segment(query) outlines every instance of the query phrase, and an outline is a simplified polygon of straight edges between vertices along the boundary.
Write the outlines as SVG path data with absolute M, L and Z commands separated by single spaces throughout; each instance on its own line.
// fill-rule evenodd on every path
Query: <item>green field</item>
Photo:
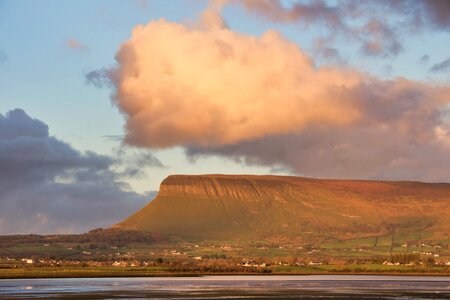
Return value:
M 177 236 L 157 236 L 150 233 L 111 229 L 103 230 L 97 229 L 82 235 L 62 235 L 44 236 L 32 235 L 0 236 L 0 278 L 78 277 L 165 276 L 180 276 L 210 274 L 317 274 L 325 273 L 340 274 L 362 273 L 367 274 L 387 273 L 392 274 L 449 274 L 450 253 L 448 240 L 431 240 L 432 236 L 426 231 L 350 239 L 332 240 L 324 240 L 320 243 L 289 241 L 222 240 L 216 241 L 208 240 L 188 239 Z

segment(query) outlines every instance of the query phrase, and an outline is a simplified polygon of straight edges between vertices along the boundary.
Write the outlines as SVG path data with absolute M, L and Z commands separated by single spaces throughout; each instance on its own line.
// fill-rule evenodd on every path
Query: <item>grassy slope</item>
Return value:
M 161 184 L 161 191 L 155 200 L 123 222 L 115 226 L 122 228 L 217 239 L 296 239 L 313 242 L 336 239 L 350 239 L 375 236 L 385 236 L 390 234 L 410 236 L 430 235 L 435 239 L 447 240 L 450 228 L 450 184 L 433 184 L 413 182 L 397 182 L 307 179 L 298 177 L 230 175 L 202 175 L 198 176 L 170 176 Z

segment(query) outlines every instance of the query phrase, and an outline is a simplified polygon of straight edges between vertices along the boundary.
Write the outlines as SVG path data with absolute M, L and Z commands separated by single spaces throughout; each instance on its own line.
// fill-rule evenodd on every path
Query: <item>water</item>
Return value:
M 308 275 L 304 276 L 225 276 L 179 277 L 121 278 L 30 279 L 22 279 L 0 280 L 0 298 L 15 299 L 133 299 L 140 298 L 169 299 L 320 299 L 450 299 L 450 277 L 424 276 L 399 276 L 339 275 Z

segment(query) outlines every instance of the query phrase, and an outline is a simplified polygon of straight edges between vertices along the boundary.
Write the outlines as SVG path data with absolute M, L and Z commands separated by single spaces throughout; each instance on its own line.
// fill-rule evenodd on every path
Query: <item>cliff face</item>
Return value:
M 348 238 L 385 235 L 394 232 L 430 231 L 438 235 L 447 235 L 450 230 L 450 184 L 433 184 L 410 182 L 356 181 L 348 180 L 322 180 L 297 177 L 241 175 L 174 175 L 167 178 L 162 182 L 158 196 L 144 208 L 115 226 L 120 228 L 144 230 L 155 232 L 216 239 L 287 239 L 314 240 L 333 237 Z

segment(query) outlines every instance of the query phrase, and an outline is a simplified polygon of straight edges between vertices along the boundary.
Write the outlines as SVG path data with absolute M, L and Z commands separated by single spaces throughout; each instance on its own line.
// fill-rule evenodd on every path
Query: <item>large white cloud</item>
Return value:
M 115 86 L 114 100 L 126 119 L 126 142 L 135 146 L 151 148 L 185 147 L 190 155 L 222 155 L 254 163 L 270 165 L 283 165 L 298 174 L 326 177 L 342 177 L 404 179 L 449 180 L 447 172 L 450 134 L 448 116 L 450 97 L 450 87 L 400 78 L 384 80 L 348 67 L 317 66 L 300 48 L 273 31 L 269 31 L 258 37 L 237 33 L 225 27 L 225 23 L 209 17 L 205 27 L 194 28 L 161 20 L 138 26 L 133 31 L 131 38 L 123 43 L 117 54 L 117 68 L 105 71 Z M 214 9 L 206 12 L 214 15 Z
M 227 29 L 201 30 L 191 30 L 181 25 L 160 20 L 135 28 L 131 39 L 123 44 L 117 56 L 119 67 L 116 74 L 117 84 L 117 104 L 127 117 L 127 142 L 138 146 L 167 147 L 183 144 L 188 145 L 223 145 L 273 134 L 296 132 L 313 123 L 339 126 L 353 122 L 361 117 L 355 99 L 346 96 L 347 91 L 353 89 L 362 82 L 361 75 L 355 72 L 325 68 L 316 69 L 309 58 L 296 46 L 283 38 L 275 32 L 269 31 L 259 38 L 239 34 Z

